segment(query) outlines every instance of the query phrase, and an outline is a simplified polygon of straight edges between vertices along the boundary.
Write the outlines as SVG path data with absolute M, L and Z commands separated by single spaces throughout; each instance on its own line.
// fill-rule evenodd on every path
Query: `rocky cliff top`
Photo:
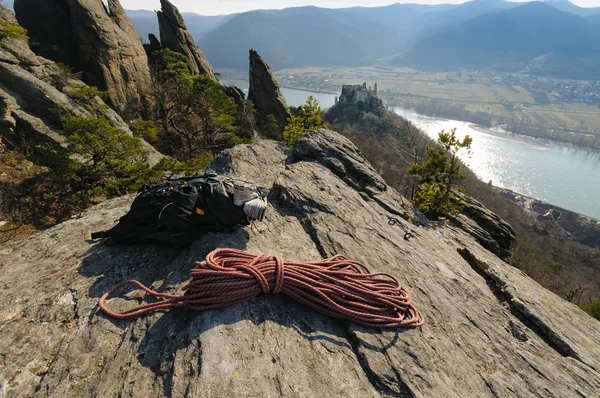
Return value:
M 128 210 L 132 196 L 106 201 L 73 219 L 0 251 L 0 390 L 4 396 L 223 396 L 283 396 L 518 397 L 525 396 L 568 397 L 594 396 L 600 389 L 600 330 L 598 322 L 541 286 L 482 247 L 472 235 L 460 229 L 424 220 L 405 198 L 386 185 L 351 142 L 332 131 L 320 130 L 303 137 L 292 151 L 274 140 L 238 146 L 221 154 L 212 165 L 215 170 L 272 187 L 266 220 L 251 227 L 208 234 L 187 248 L 179 250 L 149 246 L 119 246 L 87 240 L 92 232 L 110 227 Z M 410 293 L 427 322 L 417 330 L 372 330 L 324 316 L 281 296 L 263 296 L 226 309 L 195 314 L 182 308 L 133 320 L 115 321 L 98 312 L 98 297 L 123 280 L 136 279 L 160 291 L 180 294 L 194 262 L 219 246 L 275 254 L 291 259 L 314 260 L 340 253 L 364 263 L 373 271 L 393 273 Z M 110 302 L 119 311 L 144 301 L 144 295 L 134 291 Z M 403 239 L 409 230 L 415 237 Z M 390 226 L 390 216 L 398 221 Z

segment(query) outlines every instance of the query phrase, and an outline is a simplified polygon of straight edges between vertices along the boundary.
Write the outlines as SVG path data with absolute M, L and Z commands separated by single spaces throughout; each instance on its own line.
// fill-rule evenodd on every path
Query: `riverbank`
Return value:
M 468 118 L 463 118 L 456 114 L 445 116 L 441 116 L 428 112 L 424 109 L 404 108 L 398 105 L 385 105 L 389 107 L 406 110 L 423 116 L 435 119 L 452 119 L 470 124 L 473 129 L 483 133 L 502 138 L 516 140 L 519 142 L 540 146 L 558 145 L 579 150 L 589 151 L 596 153 L 600 152 L 600 135 L 595 135 L 587 133 L 560 132 L 554 130 L 537 127 L 521 128 L 517 126 L 509 131 L 498 131 L 493 129 L 493 126 L 478 123 Z
M 600 220 L 593 217 L 582 214 L 576 212 L 548 202 L 535 198 L 526 195 L 509 189 L 496 186 L 492 187 L 504 198 L 509 201 L 519 205 L 525 209 L 525 210 L 532 211 L 532 207 L 539 206 L 540 208 L 556 210 L 565 213 L 570 213 L 581 219 L 585 219 L 587 222 L 600 225 Z
M 340 91 L 334 91 L 318 90 L 312 89 L 305 87 L 286 85 L 280 85 L 281 88 L 293 89 L 294 90 L 303 91 L 311 93 L 328 94 L 339 96 Z
M 505 200 L 522 208 L 524 213 L 529 215 L 539 222 L 542 230 L 559 236 L 566 239 L 571 239 L 583 245 L 596 249 L 600 249 L 600 220 L 583 214 L 578 213 L 550 203 L 507 189 L 493 186 L 497 193 Z
M 473 140 L 470 152 L 459 153 L 460 157 L 481 180 L 525 194 L 529 197 L 538 198 L 549 203 L 555 203 L 562 208 L 571 209 L 576 212 L 600 219 L 600 203 L 597 199 L 600 195 L 600 188 L 594 183 L 600 174 L 600 154 L 559 145 L 541 140 L 537 141 L 515 135 L 509 135 L 495 129 L 491 130 L 475 126 L 466 122 L 428 117 L 396 108 L 395 112 L 411 122 L 435 140 L 441 130 L 449 131 L 455 128 L 460 140 L 468 134 Z
M 500 131 L 461 121 L 427 117 L 408 111 L 396 111 L 401 116 L 407 119 L 435 140 L 441 130 L 448 131 L 457 127 L 457 134 L 461 137 L 467 134 L 474 138 L 470 154 L 465 153 L 460 156 L 481 180 L 525 193 L 531 197 L 541 198 L 550 203 L 556 203 L 563 208 L 570 208 L 581 214 L 587 214 L 600 219 L 600 203 L 597 199 L 600 195 L 600 188 L 591 182 L 596 180 L 600 174 L 600 154 L 562 144 L 556 145 L 552 142 Z M 297 107 L 305 103 L 309 95 L 315 96 L 324 110 L 334 104 L 335 95 L 318 91 L 309 91 L 282 87 L 288 105 Z M 247 87 L 247 82 L 238 80 L 232 83 Z
M 549 146 L 548 143 L 543 142 L 539 140 L 528 136 L 507 132 L 499 131 L 484 127 L 473 124 L 469 124 L 470 128 L 479 132 L 490 135 L 496 137 L 505 139 L 530 145 L 541 146 Z
M 504 134 L 491 129 L 494 127 L 489 125 L 482 121 L 480 112 L 471 112 L 470 115 L 476 115 L 473 117 L 462 117 L 463 113 L 459 112 L 451 112 L 442 116 L 435 112 L 431 112 L 427 111 L 428 107 L 420 107 L 417 109 L 410 106 L 404 108 L 394 101 L 386 100 L 385 95 L 382 98 L 387 107 L 396 107 L 404 109 L 408 109 L 412 112 L 428 117 L 446 119 L 452 119 L 474 124 L 474 128 L 486 134 L 496 135 L 501 138 L 521 140 L 525 143 L 544 146 L 551 144 L 562 145 L 582 150 L 596 152 L 600 151 L 600 136 L 581 132 L 565 132 L 555 129 L 529 125 L 515 126 L 511 127 L 511 132 Z M 326 95 L 339 95 L 339 91 L 327 90 L 320 88 L 313 88 L 282 83 L 281 87 L 289 89 L 300 90 L 305 92 L 318 93 Z

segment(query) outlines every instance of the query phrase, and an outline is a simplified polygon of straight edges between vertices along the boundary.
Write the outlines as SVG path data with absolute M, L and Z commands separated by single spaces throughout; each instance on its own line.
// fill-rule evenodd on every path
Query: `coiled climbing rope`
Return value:
M 346 319 L 362 325 L 381 328 L 417 327 L 425 323 L 422 314 L 411 302 L 411 298 L 394 277 L 385 273 L 372 273 L 362 264 L 340 255 L 320 261 L 310 262 L 288 261 L 275 256 L 261 254 L 257 255 L 234 249 L 217 249 L 209 254 L 204 261 L 196 263 L 190 273 L 192 279 L 187 285 L 183 296 L 155 292 L 134 280 L 123 282 L 102 296 L 98 305 L 109 316 L 120 319 L 141 316 L 154 311 L 180 307 L 201 311 L 221 308 L 246 301 L 260 294 L 284 294 L 313 309 L 332 317 Z M 162 300 L 122 312 L 114 312 L 106 307 L 106 300 L 116 291 L 126 285 L 133 285 Z

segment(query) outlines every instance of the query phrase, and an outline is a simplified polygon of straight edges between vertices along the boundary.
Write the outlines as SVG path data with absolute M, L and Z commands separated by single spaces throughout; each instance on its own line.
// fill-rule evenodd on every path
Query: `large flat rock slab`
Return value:
M 73 219 L 0 251 L 0 396 L 124 396 L 266 396 L 522 397 L 527 396 L 560 397 L 595 396 L 600 390 L 600 324 L 571 303 L 567 303 L 482 247 L 471 235 L 459 229 L 429 222 L 419 226 L 421 217 L 408 202 L 383 182 L 349 141 L 331 131 L 317 131 L 302 139 L 292 156 L 284 145 L 270 140 L 239 146 L 222 154 L 213 164 L 213 168 L 272 188 L 266 220 L 248 227 L 204 236 L 188 248 L 173 249 L 150 246 L 120 246 L 87 240 L 91 232 L 108 228 L 128 210 L 132 196 L 106 201 Z M 262 296 L 229 308 L 201 313 L 178 309 L 131 320 L 114 320 L 97 311 L 98 297 L 123 280 L 136 279 L 162 292 L 181 293 L 194 262 L 219 246 L 280 255 L 289 259 L 313 260 L 340 253 L 363 262 L 373 271 L 390 272 L 400 280 L 426 318 L 426 324 L 418 329 L 374 330 L 322 315 L 281 296 Z M 135 290 L 110 301 L 115 310 L 128 308 L 146 301 L 145 295 Z M 298 156 L 309 148 L 327 148 L 325 156 Z M 389 216 L 397 219 L 396 225 L 389 225 Z M 412 230 L 414 238 L 403 239 Z

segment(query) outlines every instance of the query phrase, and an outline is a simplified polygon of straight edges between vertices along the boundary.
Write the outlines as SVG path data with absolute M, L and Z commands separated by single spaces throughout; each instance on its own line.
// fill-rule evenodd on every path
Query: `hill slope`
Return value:
M 546 64 L 539 72 L 554 76 L 569 76 L 592 78 L 596 76 L 595 54 L 594 37 L 580 40 L 583 35 L 572 36 L 570 43 L 563 40 L 574 29 L 586 25 L 599 25 L 594 21 L 600 13 L 600 8 L 584 8 L 575 6 L 567 0 L 549 0 L 545 3 L 523 4 L 501 0 L 473 0 L 457 5 L 396 4 L 380 7 L 358 7 L 335 9 L 312 7 L 298 7 L 279 10 L 263 10 L 231 15 L 210 17 L 193 14 L 185 14 L 188 29 L 216 68 L 246 69 L 247 63 L 247 50 L 255 48 L 268 59 L 274 69 L 305 66 L 348 66 L 371 65 L 383 58 L 391 58 L 394 64 L 430 69 L 437 67 L 444 69 L 463 67 L 498 66 L 507 70 L 518 70 L 535 58 L 544 55 Z M 158 34 L 158 26 L 154 14 L 146 11 L 127 11 L 141 36 L 146 41 L 148 33 Z M 588 18 L 584 23 L 574 15 Z M 444 61 L 438 58 L 443 53 Z
M 594 24 L 600 29 L 600 15 L 594 15 L 586 18 Z
M 419 16 L 417 20 L 413 22 L 413 31 L 410 32 L 413 38 L 418 38 L 422 36 L 428 36 L 445 28 L 453 26 L 459 26 L 469 20 L 480 16 L 499 12 L 517 7 L 519 3 L 510 2 L 503 0 L 472 0 L 464 3 L 444 8 L 434 8 L 430 9 L 425 13 Z
M 500 0 L 488 2 L 476 0 L 458 6 L 438 5 L 397 4 L 381 7 L 357 7 L 341 9 L 330 9 L 314 7 L 300 7 L 281 10 L 256 11 L 240 14 L 207 34 L 198 41 L 212 63 L 217 67 L 239 69 L 246 66 L 245 52 L 249 48 L 255 48 L 269 60 L 275 69 L 303 66 L 323 66 L 342 65 L 347 66 L 370 65 L 379 59 L 404 50 L 413 39 L 426 32 L 459 23 L 478 15 L 514 7 L 513 3 Z M 229 49 L 225 55 L 223 48 Z
M 568 13 L 562 12 L 541 2 L 533 2 L 501 13 L 485 15 L 468 21 L 463 25 L 449 29 L 420 40 L 403 56 L 397 60 L 396 64 L 436 70 L 452 70 L 460 68 L 472 68 L 493 67 L 509 71 L 519 71 L 535 58 L 544 56 L 544 63 L 538 67 L 537 73 L 548 76 L 593 79 L 600 75 L 599 61 L 600 35 L 593 23 L 587 19 Z
M 346 23 L 330 17 L 326 11 L 313 7 L 306 7 L 289 12 L 277 13 L 262 11 L 256 11 L 237 15 L 200 39 L 198 44 L 214 67 L 244 69 L 248 66 L 247 53 L 250 48 L 257 50 L 265 59 L 269 60 L 270 66 L 275 69 L 307 65 L 342 65 L 353 66 L 370 64 L 375 60 L 394 52 L 397 45 L 394 32 L 381 25 L 377 26 Z
M 194 39 L 204 36 L 205 34 L 219 26 L 235 15 L 204 16 L 193 13 L 181 13 L 184 19 L 188 30 Z M 148 42 L 148 34 L 152 33 L 158 38 L 160 37 L 157 17 L 156 12 L 144 10 L 126 10 L 127 15 L 129 16 L 142 40 Z
M 543 0 L 543 2 L 553 7 L 562 11 L 572 13 L 581 16 L 588 17 L 586 16 L 600 15 L 600 7 L 580 7 L 572 3 L 568 0 Z

